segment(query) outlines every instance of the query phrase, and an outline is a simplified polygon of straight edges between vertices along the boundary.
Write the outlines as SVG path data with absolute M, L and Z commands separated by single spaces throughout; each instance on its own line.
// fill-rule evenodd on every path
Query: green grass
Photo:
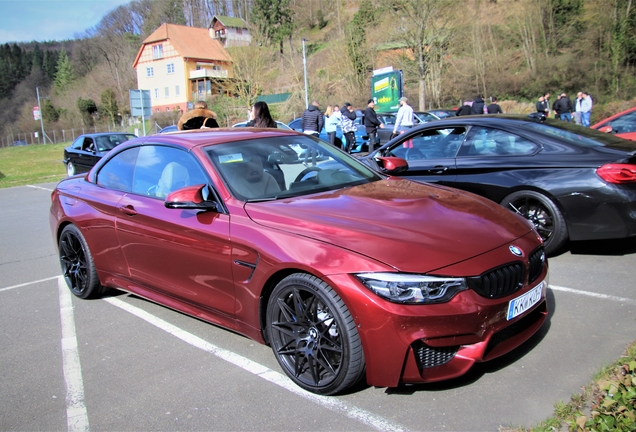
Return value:
M 60 143 L 56 144 L 38 144 L 16 147 L 8 147 L 0 148 L 0 188 L 6 188 L 31 184 L 54 182 L 61 180 L 66 176 L 65 166 L 62 161 L 64 152 L 63 149 L 70 143 Z

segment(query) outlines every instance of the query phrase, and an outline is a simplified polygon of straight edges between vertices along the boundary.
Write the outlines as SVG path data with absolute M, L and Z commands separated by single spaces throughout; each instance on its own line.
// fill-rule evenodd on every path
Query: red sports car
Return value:
M 283 371 L 301 387 L 312 392 L 329 395 L 341 392 L 365 377 L 368 385 L 393 387 L 403 383 L 431 382 L 461 376 L 476 362 L 493 359 L 521 345 L 539 329 L 547 316 L 548 266 L 539 235 L 527 220 L 482 197 L 447 187 L 417 183 L 389 175 L 405 168 L 404 159 L 380 158 L 387 175 L 378 174 L 340 150 L 307 135 L 274 129 L 235 128 L 156 135 L 131 140 L 108 153 L 89 173 L 62 180 L 52 194 L 50 222 L 63 273 L 70 290 L 79 298 L 97 297 L 109 288 L 121 289 L 229 329 L 270 345 Z M 303 161 L 298 159 L 298 148 L 305 149 Z
M 636 107 L 629 109 L 603 120 L 591 126 L 591 128 L 596 129 L 602 132 L 606 132 L 614 134 L 619 137 L 631 140 L 636 142 Z

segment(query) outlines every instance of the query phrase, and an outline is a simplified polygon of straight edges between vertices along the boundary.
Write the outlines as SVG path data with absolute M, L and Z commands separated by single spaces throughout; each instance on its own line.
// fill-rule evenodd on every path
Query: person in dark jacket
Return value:
M 498 101 L 497 97 L 493 97 L 492 99 L 492 103 L 487 106 L 487 113 L 490 114 L 499 114 L 503 113 L 502 109 L 498 103 Z
M 369 137 L 369 153 L 373 152 L 378 141 L 377 131 L 378 127 L 383 128 L 385 127 L 378 118 L 376 113 L 374 109 L 375 103 L 373 99 L 369 99 L 367 107 L 364 112 L 364 124 L 366 132 Z
M 549 104 L 549 100 L 545 100 L 545 96 L 540 96 L 537 103 L 536 104 L 536 111 L 545 114 L 546 118 L 549 114 L 549 108 L 550 108 Z
M 209 110 L 207 103 L 204 101 L 197 101 L 194 105 L 193 109 L 183 114 L 180 118 L 177 126 L 179 131 L 180 130 L 204 129 L 209 128 L 218 128 L 219 126 L 217 122 L 217 115 L 213 111 Z
M 320 104 L 316 101 L 313 101 L 311 105 L 305 111 L 302 116 L 302 121 L 301 125 L 303 133 L 315 136 L 317 137 L 320 133 L 324 125 L 324 117 L 322 113 L 319 108 Z
M 305 111 L 302 116 L 301 126 L 304 133 L 317 138 L 322 130 L 324 123 L 324 117 L 319 108 L 319 103 L 314 100 L 310 106 Z M 316 150 L 309 148 L 305 150 L 304 165 L 309 167 L 309 158 L 311 158 L 312 166 L 316 166 Z
M 475 99 L 472 105 L 471 109 L 471 113 L 472 115 L 483 114 L 485 113 L 485 103 L 482 95 L 478 95 Z
M 471 109 L 472 101 L 465 101 L 461 108 L 457 109 L 456 116 L 460 116 L 469 115 L 471 114 Z
M 573 105 L 570 99 L 568 98 L 565 92 L 560 95 L 560 96 L 556 102 L 554 103 L 552 108 L 555 112 L 558 118 L 563 121 L 572 122 L 572 114 L 571 114 L 574 110 Z
M 341 125 L 342 129 L 345 139 L 345 146 L 344 150 L 350 154 L 355 145 L 356 141 L 355 132 L 357 129 L 354 123 L 356 119 L 356 114 L 352 106 L 349 102 L 345 102 L 343 106 L 343 110 L 341 112 Z

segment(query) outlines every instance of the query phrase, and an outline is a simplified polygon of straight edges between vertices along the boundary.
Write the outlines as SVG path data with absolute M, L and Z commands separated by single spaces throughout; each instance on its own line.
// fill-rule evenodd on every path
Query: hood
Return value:
M 307 110 L 311 111 L 315 111 L 320 109 L 314 105 L 309 105 L 309 108 L 308 106 Z
M 526 221 L 495 203 L 470 193 L 440 186 L 422 184 L 396 178 L 384 180 L 355 187 L 290 199 L 257 203 L 246 203 L 245 208 L 249 216 L 258 224 L 312 238 L 365 255 L 404 272 L 422 273 L 430 271 L 474 257 L 508 243 L 528 233 L 532 229 Z

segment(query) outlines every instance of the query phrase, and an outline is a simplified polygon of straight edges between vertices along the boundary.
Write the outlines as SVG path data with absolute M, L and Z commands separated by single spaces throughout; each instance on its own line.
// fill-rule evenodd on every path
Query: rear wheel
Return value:
M 69 177 L 75 175 L 76 171 L 76 169 L 73 163 L 69 161 L 67 164 L 66 168 L 67 170 L 67 174 Z
M 360 340 L 355 323 L 343 301 L 339 297 L 325 282 L 311 275 L 299 273 L 286 277 L 275 288 L 268 303 L 267 314 L 267 328 L 272 349 L 282 369 L 297 385 L 313 393 L 331 395 L 342 391 L 352 386 L 363 377 L 365 369 L 364 357 Z
M 69 288 L 74 295 L 83 299 L 100 296 L 105 290 L 100 284 L 91 253 L 84 237 L 78 228 L 74 225 L 68 225 L 63 230 L 59 242 L 59 257 L 64 278 Z
M 501 205 L 529 220 L 535 227 L 541 237 L 544 241 L 545 250 L 548 255 L 557 251 L 564 245 L 568 238 L 567 227 L 563 216 L 558 208 L 549 198 L 535 191 L 518 191 L 507 196 L 501 203 Z

